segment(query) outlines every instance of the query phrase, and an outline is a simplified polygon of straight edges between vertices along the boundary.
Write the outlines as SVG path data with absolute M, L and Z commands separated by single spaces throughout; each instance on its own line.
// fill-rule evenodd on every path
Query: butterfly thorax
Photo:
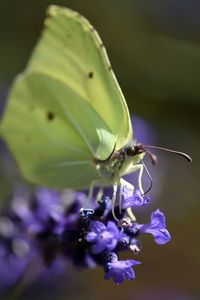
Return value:
M 120 177 L 129 173 L 130 173 L 130 169 L 132 169 L 133 165 L 137 164 L 141 161 L 145 154 L 145 151 L 140 144 L 131 147 L 127 146 L 118 151 L 114 151 L 110 157 L 108 159 L 104 160 L 94 160 L 96 165 L 96 168 L 101 178 L 102 178 L 107 182 L 113 184 L 119 181 Z

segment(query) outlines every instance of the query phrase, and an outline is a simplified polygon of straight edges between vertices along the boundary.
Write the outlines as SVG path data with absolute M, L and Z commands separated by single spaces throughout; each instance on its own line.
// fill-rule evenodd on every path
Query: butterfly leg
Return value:
M 101 181 L 97 180 L 96 181 L 92 181 L 91 185 L 90 186 L 89 192 L 87 200 L 89 201 L 91 200 L 93 195 L 94 189 L 97 186 L 101 186 L 99 191 L 97 195 L 97 201 L 100 200 L 103 194 L 103 187 L 101 183 L 102 183 Z M 112 205 L 112 214 L 115 220 L 118 221 L 119 221 L 115 214 L 114 207 L 115 209 L 115 204 L 117 195 L 118 185 L 116 182 L 114 185 L 113 183 L 113 192 L 111 201 Z
M 98 193 L 97 192 L 96 202 L 98 203 L 101 199 L 103 195 L 104 189 L 103 187 L 100 187 Z
M 139 165 L 139 171 L 138 180 L 138 184 L 141 195 L 145 194 L 144 193 L 144 191 L 142 185 L 142 179 L 144 168 L 143 164 L 139 164 L 138 167 Z
M 134 165 L 129 168 L 128 172 L 126 172 L 126 176 L 128 174 L 130 174 L 136 171 L 139 171 L 138 180 L 138 186 L 141 194 L 142 194 L 143 196 L 144 192 L 142 184 L 142 177 L 144 169 L 144 167 L 142 163 L 140 164 Z M 133 222 L 136 221 L 135 215 L 134 214 L 132 210 L 132 208 L 128 208 L 127 211 L 127 212 L 129 216 Z M 126 181 L 122 178 L 120 180 L 120 186 L 124 185 L 128 185 L 131 189 L 132 187 L 134 192 L 134 186 L 130 184 L 130 183 Z
M 120 187 L 119 200 L 119 212 L 121 215 L 122 211 L 122 194 L 121 189 L 122 183 L 121 185 L 121 181 L 120 179 L 119 189 Z
M 145 194 L 144 193 L 143 187 L 142 184 L 142 179 L 144 168 L 143 164 L 142 163 L 140 164 L 133 165 L 129 168 L 128 172 L 127 172 L 124 174 L 121 175 L 127 175 L 132 173 L 136 171 L 139 171 L 138 180 L 138 185 L 141 195 Z
M 88 202 L 92 199 L 95 187 L 99 187 L 99 188 L 96 198 L 96 202 L 100 201 L 103 195 L 105 185 L 103 184 L 101 180 L 94 180 L 96 181 L 92 181 L 90 185 L 88 196 L 87 198 Z
M 129 186 L 130 191 L 132 189 L 134 193 L 134 188 L 135 190 L 134 186 L 127 181 L 122 178 L 120 179 L 120 189 L 121 189 L 122 186 L 124 185 Z M 130 207 L 128 208 L 127 209 L 127 213 L 131 220 L 134 222 L 136 221 L 136 218 L 133 212 L 131 207 Z M 120 192 L 120 196 L 119 201 L 120 212 L 121 210 L 121 198 L 122 194 L 120 190 Z
M 141 195 L 145 194 L 144 193 L 143 187 L 142 184 L 142 177 L 144 169 L 144 168 L 143 164 L 136 164 L 138 165 L 133 165 L 131 169 L 130 167 L 129 174 L 136 171 L 139 171 L 138 180 L 138 185 Z M 136 218 L 134 214 L 133 213 L 132 208 L 128 208 L 127 211 L 127 212 L 129 216 L 133 222 L 136 221 Z
M 112 213 L 113 217 L 117 222 L 119 221 L 115 214 L 115 205 L 117 193 L 118 188 L 118 184 L 115 183 L 113 186 L 113 191 L 111 203 L 112 205 L 111 204 L 112 209 Z
M 129 186 L 129 189 L 134 191 L 134 186 L 130 183 L 122 178 L 120 178 L 119 185 L 120 190 L 119 197 L 119 210 L 121 214 L 122 208 L 122 186 L 124 185 Z
M 88 196 L 87 198 L 88 202 L 92 199 L 94 191 L 94 188 L 99 185 L 100 181 L 99 183 L 99 180 L 94 180 L 96 181 L 92 181 L 90 185 Z

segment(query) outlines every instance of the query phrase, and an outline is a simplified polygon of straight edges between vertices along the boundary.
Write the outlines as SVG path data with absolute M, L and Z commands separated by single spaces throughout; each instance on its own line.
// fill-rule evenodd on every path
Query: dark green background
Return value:
M 159 158 L 159 164 L 152 172 L 154 180 L 154 186 L 152 192 L 152 205 L 148 212 L 158 207 L 166 213 L 168 227 L 172 236 L 171 242 L 164 246 L 156 246 L 150 237 L 143 237 L 143 252 L 137 259 L 143 262 L 141 266 L 136 267 L 136 281 L 128 282 L 119 287 L 114 286 L 111 282 L 103 281 L 103 270 L 87 271 L 74 271 L 70 266 L 68 274 L 64 280 L 55 281 L 54 284 L 45 283 L 36 289 L 34 285 L 27 290 L 23 299 L 88 299 L 124 299 L 149 300 L 153 299 L 172 300 L 200 299 L 200 291 L 199 275 L 200 263 L 200 199 L 199 195 L 200 129 L 200 1 L 156 0 L 149 1 L 137 0 L 66 1 L 24 0 L 12 1 L 0 0 L 0 99 L 2 108 L 6 93 L 15 75 L 24 69 L 29 56 L 41 30 L 47 4 L 60 4 L 77 10 L 89 19 L 99 33 L 106 46 L 112 65 L 126 98 L 130 111 L 148 121 L 153 126 L 157 145 L 178 149 L 186 152 L 192 156 L 193 160 L 192 165 L 182 159 L 166 153 L 157 153 Z M 9 155 L 3 153 L 0 159 L 1 165 L 1 179 L 0 183 L 1 199 L 5 198 L 12 186 L 19 181 L 17 172 Z

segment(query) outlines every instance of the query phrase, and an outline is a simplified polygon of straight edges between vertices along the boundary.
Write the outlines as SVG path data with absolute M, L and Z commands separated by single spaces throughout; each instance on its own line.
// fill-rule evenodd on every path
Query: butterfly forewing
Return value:
M 60 80 L 68 87 L 75 91 L 97 111 L 104 120 L 112 132 L 116 137 L 116 150 L 121 149 L 132 137 L 132 131 L 128 109 L 122 93 L 110 65 L 105 48 L 94 27 L 81 15 L 69 9 L 53 6 L 49 7 L 42 36 L 36 47 L 31 60 L 28 66 L 28 70 L 35 70 L 46 73 L 51 76 Z M 98 149 L 97 154 L 102 160 L 107 158 L 103 154 L 102 148 L 105 146 L 100 144 Z M 110 155 L 107 152 L 107 157 Z

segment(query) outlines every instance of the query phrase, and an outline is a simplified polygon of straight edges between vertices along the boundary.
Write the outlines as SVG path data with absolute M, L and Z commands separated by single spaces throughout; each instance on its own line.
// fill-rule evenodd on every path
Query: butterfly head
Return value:
M 140 162 L 143 158 L 145 154 L 146 151 L 145 150 L 142 145 L 143 144 L 137 144 L 133 146 L 129 146 L 125 148 L 126 157 L 130 159 L 128 160 L 132 160 L 130 161 L 135 164 L 136 163 Z

